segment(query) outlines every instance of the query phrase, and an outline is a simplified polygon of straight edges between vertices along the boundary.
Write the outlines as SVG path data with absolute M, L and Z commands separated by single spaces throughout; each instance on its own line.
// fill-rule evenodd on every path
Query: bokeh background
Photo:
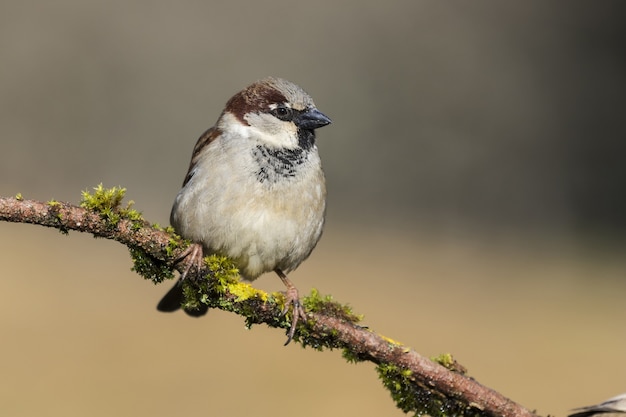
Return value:
M 149 220 L 167 225 L 171 203 L 183 179 L 195 139 L 215 121 L 228 97 L 251 82 L 267 75 L 282 76 L 303 86 L 335 123 L 318 134 L 329 187 L 327 228 L 315 253 L 291 277 L 303 293 L 315 287 L 365 314 L 365 324 L 430 356 L 450 351 L 476 379 L 542 414 L 562 416 L 572 407 L 595 403 L 626 390 L 626 244 L 626 182 L 625 137 L 626 58 L 623 2 L 487 1 L 366 1 L 267 2 L 4 0 L 0 5 L 0 195 L 77 202 L 81 191 L 99 184 L 123 186 Z M 0 414 L 8 416 L 213 415 L 400 415 L 369 364 L 347 365 L 336 351 L 323 353 L 283 346 L 284 333 L 261 326 L 246 331 L 241 318 L 216 311 L 197 321 L 182 314 L 157 314 L 155 304 L 170 284 L 154 286 L 134 275 L 126 249 L 119 244 L 73 233 L 68 237 L 40 227 L 0 223 Z M 269 274 L 256 281 L 262 289 L 281 290 L 280 281 Z

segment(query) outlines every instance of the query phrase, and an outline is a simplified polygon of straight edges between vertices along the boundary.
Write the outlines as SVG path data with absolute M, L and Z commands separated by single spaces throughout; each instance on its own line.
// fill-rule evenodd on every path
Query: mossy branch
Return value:
M 342 349 L 344 357 L 351 362 L 368 361 L 376 363 L 378 375 L 400 409 L 418 415 L 447 416 L 451 415 L 529 417 L 536 414 L 465 375 L 465 370 L 448 354 L 430 360 L 410 348 L 379 334 L 360 324 L 360 318 L 348 307 L 335 302 L 314 290 L 303 300 L 308 320 L 299 324 L 294 341 L 319 349 Z M 80 206 L 54 201 L 43 202 L 24 199 L 20 193 L 14 197 L 0 197 L 0 221 L 36 224 L 55 228 L 66 234 L 70 231 L 77 231 L 120 242 L 130 248 L 136 272 L 155 283 L 174 277 L 174 271 L 185 267 L 174 262 L 189 244 L 168 228 L 163 228 L 148 222 L 130 205 L 122 206 L 125 189 L 116 187 L 107 190 L 100 185 L 92 192 L 83 192 Z M 280 316 L 284 300 L 281 293 L 268 294 L 239 281 L 236 267 L 227 259 L 216 255 L 206 258 L 205 269 L 200 275 L 207 278 L 184 281 L 188 308 L 201 303 L 244 316 L 248 327 L 262 322 L 271 327 L 289 329 L 290 318 Z

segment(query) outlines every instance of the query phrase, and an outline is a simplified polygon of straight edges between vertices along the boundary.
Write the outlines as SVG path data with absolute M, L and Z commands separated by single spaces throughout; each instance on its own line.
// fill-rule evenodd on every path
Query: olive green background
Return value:
M 562 416 L 572 407 L 595 403 L 626 390 L 626 256 L 626 184 L 624 104 L 626 77 L 622 2 L 374 1 L 263 2 L 25 1 L 5 0 L 0 6 L 0 196 L 21 193 L 27 198 L 78 202 L 81 191 L 99 184 L 122 185 L 148 220 L 167 225 L 171 203 L 182 182 L 195 139 L 215 121 L 228 97 L 255 80 L 271 74 L 299 83 L 335 123 L 318 131 L 318 142 L 328 180 L 328 220 L 324 236 L 311 258 L 290 276 L 303 293 L 315 288 L 355 307 L 372 329 L 405 343 L 428 357 L 450 351 L 478 381 L 543 414 Z M 134 275 L 124 246 L 71 232 L 69 237 L 38 227 L 0 223 L 0 416 L 43 416 L 301 415 L 400 415 L 369 364 L 347 365 L 337 352 L 319 353 L 292 345 L 283 348 L 284 333 L 260 325 L 246 331 L 241 318 L 214 310 L 202 319 L 156 312 L 154 305 L 171 284 L 154 286 Z M 268 274 L 255 283 L 266 290 L 281 290 L 280 281 Z

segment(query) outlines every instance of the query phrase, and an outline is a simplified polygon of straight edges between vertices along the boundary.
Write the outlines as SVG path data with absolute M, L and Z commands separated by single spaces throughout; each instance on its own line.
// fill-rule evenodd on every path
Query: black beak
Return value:
M 325 115 L 315 108 L 313 108 L 304 111 L 297 116 L 294 121 L 299 128 L 307 130 L 314 130 L 321 127 L 325 126 L 331 123 L 331 120 Z

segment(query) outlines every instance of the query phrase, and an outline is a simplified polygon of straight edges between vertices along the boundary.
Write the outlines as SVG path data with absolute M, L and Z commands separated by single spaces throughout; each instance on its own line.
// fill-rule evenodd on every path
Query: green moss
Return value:
M 131 269 L 139 274 L 143 277 L 152 281 L 156 284 L 161 282 L 166 279 L 171 279 L 174 277 L 174 273 L 170 265 L 163 261 L 160 261 L 152 257 L 138 247 L 129 247 L 131 258 L 133 262 L 133 266 Z
M 208 268 L 209 276 L 204 278 L 186 279 L 182 281 L 184 299 L 183 308 L 192 310 L 197 309 L 203 304 L 229 311 L 236 311 L 232 302 L 225 298 L 218 295 L 235 290 L 240 286 L 247 285 L 238 281 L 239 273 L 233 262 L 227 257 L 216 255 L 211 255 L 204 258 L 204 262 Z M 239 290 L 240 294 L 244 295 L 244 290 Z
M 376 367 L 379 377 L 382 381 L 384 386 L 390 391 L 392 398 L 396 403 L 397 407 L 406 413 L 413 412 L 417 415 L 427 414 L 427 410 L 420 402 L 415 394 L 413 384 L 411 380 L 411 371 L 402 369 L 392 364 L 381 364 Z
M 168 244 L 165 249 L 168 257 L 172 257 L 177 249 L 181 246 L 182 239 L 178 238 L 170 237 L 168 241 Z
M 349 305 L 343 305 L 337 302 L 333 301 L 333 297 L 330 295 L 322 296 L 317 289 L 313 288 L 311 291 L 310 295 L 304 297 L 302 301 L 304 306 L 307 311 L 315 312 L 319 313 L 353 323 L 359 323 L 363 318 L 363 316 L 355 314 Z
M 226 280 L 235 280 L 239 277 L 239 273 L 238 269 L 235 264 L 230 258 L 223 256 L 214 254 L 206 257 L 205 261 L 210 270 L 214 274 L 216 278 L 220 279 L 222 278 Z
M 81 207 L 100 212 L 119 208 L 126 192 L 126 188 L 116 187 L 105 189 L 102 184 L 100 184 L 96 187 L 94 187 L 94 192 L 91 193 L 86 190 L 82 192 L 82 198 L 80 204 Z
M 181 282 L 183 290 L 184 300 L 182 306 L 185 310 L 198 310 L 203 304 L 210 305 L 208 294 L 209 290 L 209 284 L 207 280 L 200 280 L 186 279 Z
M 467 373 L 467 369 L 465 368 L 456 361 L 450 353 L 444 353 L 430 359 L 437 363 L 452 371 L 465 375 Z
M 89 191 L 83 191 L 80 206 L 86 209 L 98 212 L 101 216 L 112 227 L 116 226 L 120 220 L 125 219 L 131 221 L 133 230 L 138 230 L 146 224 L 140 212 L 132 208 L 134 201 L 129 201 L 123 208 L 122 201 L 126 193 L 126 189 L 121 187 L 105 188 L 100 183 L 91 194 Z
M 171 226 L 163 227 L 158 223 L 154 223 L 153 225 L 152 223 L 152 228 L 156 230 L 165 232 L 171 234 L 175 234 L 175 231 L 173 227 Z
M 450 365 L 454 363 L 454 359 L 450 353 L 444 353 L 434 357 L 431 357 L 431 360 L 447 368 L 449 368 L 449 364 Z
M 135 209 L 131 208 L 135 201 L 130 200 L 125 208 L 119 210 L 120 216 L 132 222 L 131 229 L 136 231 L 142 228 L 146 223 L 141 213 Z
M 357 363 L 366 360 L 351 350 L 347 348 L 344 348 L 342 352 L 342 356 L 347 362 L 352 363 Z
M 416 381 L 411 371 L 392 364 L 383 363 L 378 365 L 376 369 L 383 384 L 389 391 L 398 408 L 407 413 L 414 413 L 415 416 L 429 415 L 434 417 L 457 416 L 461 416 L 476 417 L 485 415 L 481 411 L 476 408 L 467 405 L 460 401 L 453 398 L 448 398 L 431 387 L 425 386 Z
M 60 233 L 65 235 L 69 234 L 69 229 L 64 225 L 63 221 L 64 217 L 60 210 L 63 206 L 63 204 L 53 199 L 45 203 L 48 205 L 51 215 L 54 215 L 54 220 L 56 224 L 55 226 L 59 231 Z
M 230 284 L 239 284 L 239 272 L 236 266 L 232 260 L 224 256 L 214 255 L 206 256 L 204 260 L 209 270 L 211 275 L 216 282 L 215 289 L 218 293 L 222 293 L 227 292 Z

